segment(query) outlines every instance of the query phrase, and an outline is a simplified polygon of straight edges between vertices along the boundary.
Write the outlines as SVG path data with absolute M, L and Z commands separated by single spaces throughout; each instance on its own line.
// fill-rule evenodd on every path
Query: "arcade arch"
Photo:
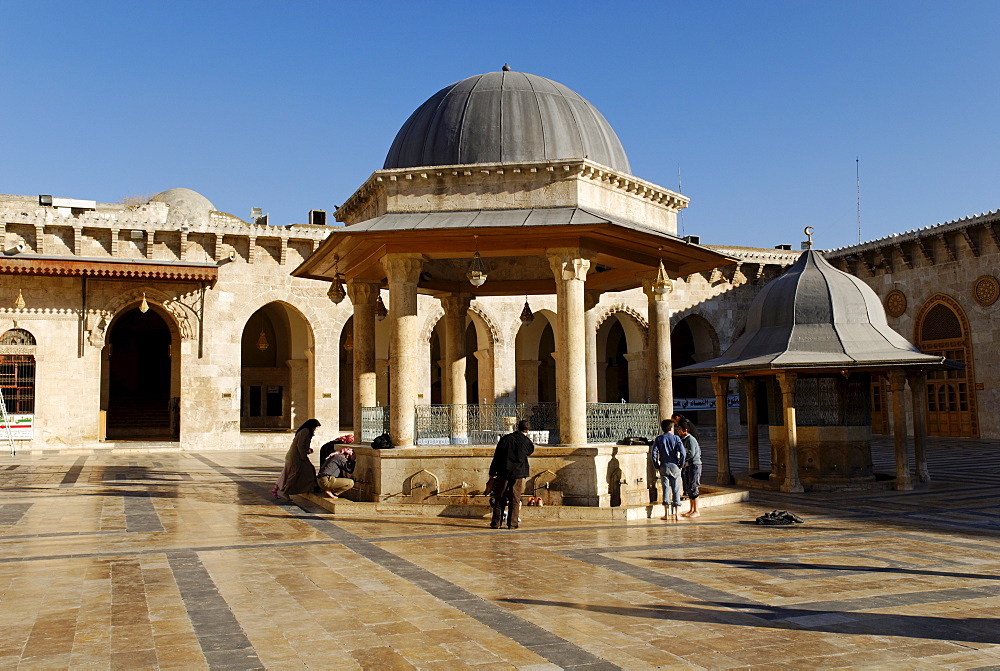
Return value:
M 171 314 L 158 303 L 142 298 L 124 307 L 114 316 L 107 329 L 108 335 L 102 350 L 101 402 L 100 407 L 103 414 L 103 437 L 110 440 L 175 440 L 179 439 L 181 381 L 180 332 Z
M 713 326 L 700 314 L 689 314 L 682 319 L 671 329 L 671 349 L 672 365 L 675 369 L 718 357 L 721 349 L 718 336 Z M 673 392 L 676 406 L 681 408 L 678 399 L 697 399 L 714 397 L 710 379 L 699 377 L 675 376 L 673 380 Z M 706 423 L 708 418 L 702 417 L 700 413 L 686 412 L 682 413 L 689 416 L 694 415 L 696 423 Z
M 313 339 L 311 328 L 303 315 L 286 303 L 275 301 L 265 305 L 248 317 L 241 339 L 241 430 L 289 430 L 307 419 L 311 402 L 312 361 L 310 356 Z
M 539 310 L 534 313 L 534 320 L 529 324 L 523 324 L 518 330 L 515 340 L 516 364 L 516 387 L 517 401 L 527 403 L 543 403 L 556 401 L 556 371 L 555 358 L 556 314 L 548 310 Z
M 622 311 L 615 311 L 608 314 L 598 327 L 597 334 L 597 358 L 598 402 L 644 402 L 646 397 L 644 371 L 642 359 L 645 347 L 643 328 L 630 313 Z

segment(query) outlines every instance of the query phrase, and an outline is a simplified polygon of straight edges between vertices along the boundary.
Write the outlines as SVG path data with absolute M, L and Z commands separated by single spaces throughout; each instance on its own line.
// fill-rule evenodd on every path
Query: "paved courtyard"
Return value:
M 507 668 L 800 668 L 809 667 L 970 668 L 1000 666 L 1000 443 L 932 439 L 929 450 L 933 487 L 921 491 L 792 496 L 754 492 L 749 503 L 709 509 L 699 521 L 608 523 L 529 522 L 516 531 L 491 531 L 483 521 L 445 518 L 359 518 L 330 514 L 311 505 L 275 505 L 267 494 L 283 460 L 280 452 L 85 454 L 20 455 L 0 457 L 0 669 L 12 668 Z M 792 509 L 807 520 L 798 527 L 760 527 L 746 523 L 772 508 Z M 889 444 L 880 442 L 875 461 L 891 471 Z

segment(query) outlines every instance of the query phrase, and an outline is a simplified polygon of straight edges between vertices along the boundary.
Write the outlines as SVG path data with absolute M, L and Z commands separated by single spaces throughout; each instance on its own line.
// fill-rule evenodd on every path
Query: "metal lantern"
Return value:
M 531 324 L 534 320 L 534 315 L 532 311 L 526 298 L 524 306 L 520 315 L 520 320 L 522 324 L 526 326 Z
M 388 311 L 382 299 L 381 295 L 379 295 L 376 302 L 375 309 L 375 316 L 376 320 L 381 321 L 385 319 L 388 314 Z
M 467 277 L 472 285 L 476 287 L 482 286 L 487 281 L 487 273 L 480 255 L 478 251 L 474 253 L 474 257 L 467 273 Z
M 672 282 L 669 278 L 665 270 L 662 260 L 661 259 L 656 278 L 652 285 L 653 292 L 657 294 L 663 294 L 670 293 L 673 288 Z
M 149 305 L 146 299 L 145 293 L 143 293 L 142 301 L 139 307 L 140 313 L 146 313 L 149 309 Z
M 262 352 L 266 351 L 270 346 L 270 345 L 266 337 L 264 329 L 262 327 L 257 343 L 257 348 Z
M 337 273 L 331 285 L 327 295 L 333 303 L 338 304 L 342 302 L 346 296 L 346 290 L 342 274 Z

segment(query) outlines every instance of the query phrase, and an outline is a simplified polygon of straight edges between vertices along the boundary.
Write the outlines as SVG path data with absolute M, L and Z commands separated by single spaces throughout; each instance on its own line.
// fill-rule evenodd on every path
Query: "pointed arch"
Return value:
M 929 354 L 941 355 L 965 364 L 964 370 L 935 371 L 928 374 L 927 389 L 927 430 L 930 435 L 966 437 L 978 437 L 978 411 L 975 387 L 974 360 L 970 325 L 964 310 L 957 300 L 947 294 L 936 293 L 926 300 L 919 311 L 914 323 L 914 341 L 920 350 Z

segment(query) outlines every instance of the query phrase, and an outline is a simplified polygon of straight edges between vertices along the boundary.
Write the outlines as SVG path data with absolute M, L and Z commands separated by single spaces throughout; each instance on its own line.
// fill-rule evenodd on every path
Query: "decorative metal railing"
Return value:
M 419 405 L 415 407 L 414 437 L 416 445 L 494 445 L 500 436 L 513 430 L 519 420 L 528 418 L 532 427 L 532 440 L 537 444 L 559 444 L 557 403 L 516 403 L 511 404 L 453 405 Z M 615 442 L 629 436 L 651 438 L 658 434 L 660 418 L 657 404 L 601 403 L 587 403 L 587 440 L 591 443 Z M 361 442 L 370 442 L 377 436 L 389 431 L 389 406 L 362 407 Z
M 587 403 L 587 443 L 602 443 L 615 442 L 629 436 L 652 438 L 660 433 L 659 428 L 660 420 L 658 406 L 654 404 L 608 403 Z
M 369 443 L 378 436 L 389 431 L 389 406 L 378 406 L 374 407 L 361 407 L 361 442 L 365 442 Z
M 518 403 L 510 404 L 454 405 L 419 405 L 415 407 L 415 442 L 419 445 L 494 445 L 500 436 L 513 430 L 520 419 L 529 419 L 532 426 L 532 438 L 536 443 L 549 444 L 558 442 L 558 419 L 555 403 L 541 403 L 535 404 Z

